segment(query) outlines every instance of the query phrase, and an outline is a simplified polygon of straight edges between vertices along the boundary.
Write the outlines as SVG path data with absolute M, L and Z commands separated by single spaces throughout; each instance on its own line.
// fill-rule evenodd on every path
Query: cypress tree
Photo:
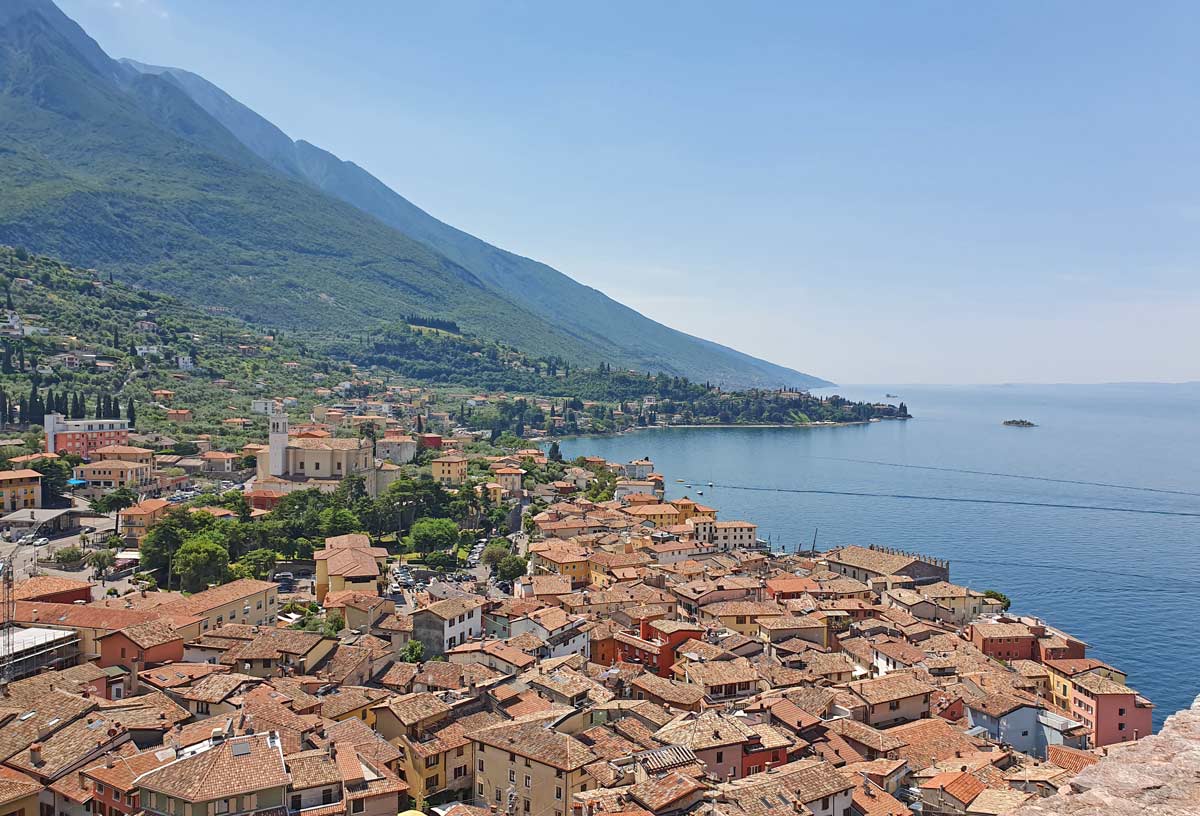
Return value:
M 100 419 L 104 418 L 102 408 L 102 400 L 101 395 L 97 392 L 94 414 L 94 419 Z
M 126 418 L 128 421 L 130 428 L 135 427 L 136 419 L 136 413 L 133 398 L 129 397 L 127 402 L 126 411 Z

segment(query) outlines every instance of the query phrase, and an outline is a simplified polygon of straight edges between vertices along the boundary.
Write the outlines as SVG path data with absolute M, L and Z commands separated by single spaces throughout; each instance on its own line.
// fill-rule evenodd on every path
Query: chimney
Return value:
M 214 745 L 222 743 L 224 740 L 225 734 L 222 728 L 213 728 L 210 735 L 210 740 Z
M 35 742 L 30 745 L 29 751 L 30 755 L 30 761 L 33 766 L 37 767 L 43 765 L 42 748 L 42 742 Z

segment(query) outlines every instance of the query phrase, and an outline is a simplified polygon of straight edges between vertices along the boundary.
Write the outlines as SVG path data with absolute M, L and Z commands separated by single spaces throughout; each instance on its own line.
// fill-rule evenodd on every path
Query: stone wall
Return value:
M 1068 790 L 1053 797 L 1038 800 L 1015 811 L 1014 816 L 1196 816 L 1200 813 L 1200 697 L 1190 709 L 1181 711 L 1169 717 L 1160 733 L 1131 744 L 1111 748 L 1108 755 L 1100 762 L 1086 769 L 1073 779 Z

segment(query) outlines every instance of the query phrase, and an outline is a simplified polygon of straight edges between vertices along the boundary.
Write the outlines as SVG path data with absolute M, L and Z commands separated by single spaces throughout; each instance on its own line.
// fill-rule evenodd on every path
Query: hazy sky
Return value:
M 1012 2 L 740 3 L 328 2 L 324 0 L 61 0 L 60 5 L 112 54 L 199 72 L 288 132 L 356 162 L 432 214 L 502 247 L 542 260 L 667 324 L 839 382 L 943 382 L 1175 380 L 1200 378 L 1200 48 L 1200 9 L 1193 3 Z

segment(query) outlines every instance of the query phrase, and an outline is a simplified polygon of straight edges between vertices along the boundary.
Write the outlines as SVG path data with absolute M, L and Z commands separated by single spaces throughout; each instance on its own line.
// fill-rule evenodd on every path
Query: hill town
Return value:
M 554 443 L 537 446 L 446 426 L 420 432 L 367 399 L 351 399 L 295 422 L 272 402 L 266 438 L 225 453 L 210 435 L 181 439 L 136 431 L 127 420 L 45 416 L 40 450 L 13 457 L 0 478 L 9 543 L 5 562 L 0 790 L 6 812 L 81 814 L 390 814 L 406 808 L 452 816 L 625 814 L 757 816 L 782 809 L 813 816 L 1006 813 L 1057 793 L 1115 747 L 1151 736 L 1153 708 L 1120 670 L 1088 655 L 1088 644 L 1036 617 L 1012 613 L 1005 595 L 954 584 L 948 561 L 869 545 L 799 553 L 770 553 L 752 520 L 733 519 L 689 496 L 666 499 L 665 478 L 650 461 L 562 460 Z

